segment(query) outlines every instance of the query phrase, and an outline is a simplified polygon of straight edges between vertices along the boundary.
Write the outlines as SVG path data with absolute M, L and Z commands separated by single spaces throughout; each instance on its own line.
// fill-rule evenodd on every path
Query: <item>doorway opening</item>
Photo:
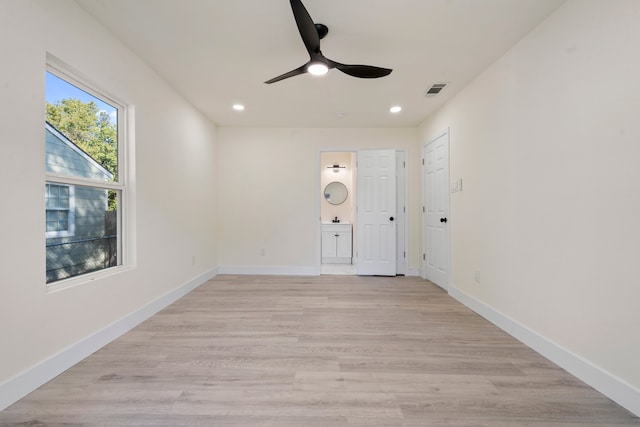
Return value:
M 342 152 L 320 152 L 320 209 L 321 231 L 321 274 L 356 275 L 355 259 L 356 249 L 354 236 L 357 222 L 356 197 L 356 152 L 344 151 Z

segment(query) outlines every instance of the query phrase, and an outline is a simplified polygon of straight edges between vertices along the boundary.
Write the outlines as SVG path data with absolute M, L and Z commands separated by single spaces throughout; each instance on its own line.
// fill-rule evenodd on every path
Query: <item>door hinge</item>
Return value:
M 406 168 L 406 161 L 403 161 L 403 168 Z
M 423 213 L 425 213 L 426 212 L 425 207 L 424 205 L 422 208 Z
M 426 254 L 423 253 L 423 260 L 426 260 Z
M 403 258 L 406 258 L 406 251 L 403 251 Z
M 422 160 L 422 164 L 424 167 L 425 164 L 424 157 Z
M 403 206 L 403 213 L 406 213 L 406 208 L 407 207 Z

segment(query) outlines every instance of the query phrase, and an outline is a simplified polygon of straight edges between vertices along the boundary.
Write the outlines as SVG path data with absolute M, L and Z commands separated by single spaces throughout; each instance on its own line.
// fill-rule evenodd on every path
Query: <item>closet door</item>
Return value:
M 357 175 L 357 219 L 357 275 L 373 275 L 396 276 L 396 154 L 395 150 L 366 150 L 358 152 Z

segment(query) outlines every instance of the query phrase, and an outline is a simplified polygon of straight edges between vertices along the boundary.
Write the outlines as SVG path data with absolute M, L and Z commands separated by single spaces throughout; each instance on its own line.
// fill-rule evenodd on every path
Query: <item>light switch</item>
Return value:
M 450 191 L 451 193 L 455 193 L 461 191 L 462 191 L 462 179 L 460 179 L 453 181 L 450 185 Z

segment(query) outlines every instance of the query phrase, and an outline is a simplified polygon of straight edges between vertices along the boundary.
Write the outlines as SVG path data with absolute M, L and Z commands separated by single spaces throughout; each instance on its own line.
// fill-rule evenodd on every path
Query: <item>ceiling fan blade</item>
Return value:
M 338 63 L 334 61 L 330 61 L 331 65 L 344 73 L 354 77 L 365 78 L 378 78 L 383 77 L 389 75 L 392 71 L 392 69 L 385 68 L 366 65 L 351 65 Z
M 284 74 L 281 75 L 271 79 L 264 83 L 269 84 L 277 82 L 283 80 L 287 78 L 293 77 L 307 72 L 307 65 L 309 64 L 304 64 L 304 65 Z
M 313 21 L 306 9 L 300 0 L 290 0 L 290 2 L 293 13 L 299 32 L 307 50 L 312 57 L 316 53 L 320 53 L 320 37 Z
M 392 69 L 385 68 L 365 65 L 356 65 L 336 64 L 335 67 L 336 68 L 344 73 L 354 77 L 363 78 L 378 78 L 383 77 L 389 75 L 392 71 Z

